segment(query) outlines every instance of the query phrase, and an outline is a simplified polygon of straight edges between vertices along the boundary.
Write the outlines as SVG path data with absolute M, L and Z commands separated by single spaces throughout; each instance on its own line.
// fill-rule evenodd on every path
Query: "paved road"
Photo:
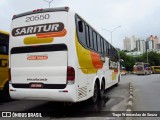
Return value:
M 131 75 L 126 78 L 128 79 L 129 77 L 129 79 L 133 85 L 134 89 L 134 96 L 135 100 L 134 104 L 135 102 L 134 110 L 139 111 L 160 111 L 160 74 L 152 74 L 150 75 L 144 75 L 146 76 L 142 75 L 141 76 L 135 75 Z
M 119 87 L 113 87 L 105 91 L 105 96 L 103 100 L 98 101 L 98 103 L 94 105 L 89 103 L 88 101 L 83 102 L 75 104 L 71 106 L 67 106 L 62 103 L 49 102 L 43 101 L 22 101 L 3 102 L 5 103 L 0 102 L 0 111 L 13 111 L 24 112 L 28 112 L 32 111 L 32 112 L 36 111 L 44 113 L 44 112 L 48 114 L 45 115 L 46 118 L 45 119 L 69 119 L 74 119 L 81 120 L 82 118 L 88 120 L 92 119 L 97 120 L 97 119 L 102 120 L 106 120 L 123 119 L 121 118 L 109 118 L 104 115 L 108 114 L 107 111 L 125 111 L 126 109 L 126 105 L 128 97 L 128 85 L 129 81 L 127 80 L 123 80 L 123 76 L 122 79 L 122 80 L 118 86 Z M 74 116 L 74 118 L 73 118 L 69 116 Z M 94 113 L 99 113 L 97 114 Z
M 127 80 L 132 83 L 134 90 L 134 98 L 133 111 L 150 111 L 145 113 L 157 114 L 156 110 L 157 111 L 159 111 L 158 114 L 160 113 L 160 74 L 153 74 L 149 75 L 128 75 L 123 77 L 124 80 Z M 160 120 L 160 117 L 145 117 L 141 118 L 136 117 L 132 120 Z

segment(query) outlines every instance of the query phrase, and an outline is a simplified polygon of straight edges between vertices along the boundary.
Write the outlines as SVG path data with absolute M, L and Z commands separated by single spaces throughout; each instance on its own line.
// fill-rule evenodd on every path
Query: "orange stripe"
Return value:
M 41 38 L 52 37 L 60 37 L 65 36 L 67 32 L 65 28 L 63 31 L 59 32 L 50 32 L 46 33 L 36 34 L 37 38 Z
M 92 63 L 95 69 L 101 69 L 103 66 L 103 64 L 100 59 L 100 55 L 96 53 L 91 51 L 91 53 Z

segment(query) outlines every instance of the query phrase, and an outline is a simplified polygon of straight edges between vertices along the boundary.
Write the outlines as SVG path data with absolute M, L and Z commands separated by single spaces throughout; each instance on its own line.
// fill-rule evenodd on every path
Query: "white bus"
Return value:
M 137 62 L 135 63 L 136 69 L 136 74 L 139 75 L 147 75 L 151 74 L 152 70 L 151 72 L 151 65 L 148 63 L 141 62 Z
M 116 84 L 120 81 L 120 69 L 119 56 L 117 50 L 110 44 L 94 29 L 83 19 L 76 13 L 72 11 L 67 7 L 60 7 L 62 8 L 57 8 L 39 9 L 32 11 L 16 15 L 13 16 L 11 28 L 11 33 L 9 47 L 10 54 L 9 58 L 10 78 L 10 94 L 13 99 L 45 100 L 50 101 L 72 102 L 72 103 L 86 100 L 90 98 L 91 102 L 96 102 L 98 98 L 102 98 L 104 94 L 104 90 Z

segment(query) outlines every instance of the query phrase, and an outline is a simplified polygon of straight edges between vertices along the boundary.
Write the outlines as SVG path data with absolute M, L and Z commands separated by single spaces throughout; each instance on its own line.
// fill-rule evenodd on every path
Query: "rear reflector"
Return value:
M 68 90 L 59 90 L 59 92 L 68 92 Z
M 73 67 L 69 66 L 67 68 L 67 80 L 68 84 L 74 84 L 75 76 L 75 71 Z

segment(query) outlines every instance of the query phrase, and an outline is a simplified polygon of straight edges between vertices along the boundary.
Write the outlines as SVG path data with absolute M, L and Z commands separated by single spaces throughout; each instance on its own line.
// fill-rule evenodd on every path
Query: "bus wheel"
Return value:
M 10 95 L 9 94 L 9 83 L 7 82 L 4 86 L 4 88 L 2 92 L 1 93 L 2 101 L 10 101 L 11 99 Z
M 96 103 L 98 99 L 98 87 L 96 83 L 95 83 L 94 87 L 94 91 L 93 95 L 90 99 L 91 103 Z
M 105 85 L 103 81 L 102 83 L 100 93 L 100 99 L 103 99 L 105 90 Z

